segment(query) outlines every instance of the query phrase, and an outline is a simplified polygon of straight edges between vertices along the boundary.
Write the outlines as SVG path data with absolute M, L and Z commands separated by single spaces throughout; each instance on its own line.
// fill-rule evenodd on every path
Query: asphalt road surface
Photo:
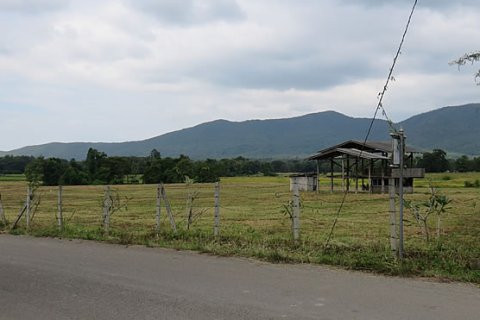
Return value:
M 87 241 L 38 238 L 19 236 L 0 235 L 0 319 L 173 319 L 391 319 L 480 320 L 480 288 L 472 285 L 386 277 L 306 265 L 275 265 L 238 258 L 222 258 L 194 253 L 154 248 L 120 246 Z

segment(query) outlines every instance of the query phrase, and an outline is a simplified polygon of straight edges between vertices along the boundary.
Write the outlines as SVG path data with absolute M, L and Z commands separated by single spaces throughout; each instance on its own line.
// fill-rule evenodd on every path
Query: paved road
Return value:
M 471 285 L 393 278 L 329 269 L 323 267 L 304 265 L 273 265 L 244 259 L 215 257 L 187 252 L 139 247 L 127 247 L 93 242 L 0 235 L 0 319 L 230 319 L 421 319 L 480 320 L 480 288 Z

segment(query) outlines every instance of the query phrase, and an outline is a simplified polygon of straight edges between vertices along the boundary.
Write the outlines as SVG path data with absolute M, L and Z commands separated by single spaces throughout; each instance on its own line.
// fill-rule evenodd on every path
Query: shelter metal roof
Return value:
M 308 160 L 318 160 L 334 158 L 345 155 L 348 155 L 361 158 L 366 159 L 372 160 L 377 159 L 389 160 L 389 158 L 385 156 L 381 155 L 377 153 L 372 153 L 367 151 L 363 151 L 355 148 L 342 148 L 336 147 L 338 148 L 334 148 L 326 149 L 308 158 Z
M 361 150 L 365 150 L 371 152 L 379 152 L 392 153 L 392 141 L 368 141 L 365 143 L 360 141 L 354 140 L 349 140 L 344 142 L 327 148 L 319 151 L 319 153 L 327 152 L 327 151 L 339 148 L 352 148 Z M 419 153 L 420 151 L 414 148 L 407 145 L 405 149 L 405 153 Z

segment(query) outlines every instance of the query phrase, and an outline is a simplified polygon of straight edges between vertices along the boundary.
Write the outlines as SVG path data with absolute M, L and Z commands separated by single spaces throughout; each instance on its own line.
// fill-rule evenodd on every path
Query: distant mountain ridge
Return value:
M 195 159 L 216 158 L 230 158 L 240 156 L 251 158 L 303 158 L 331 145 L 352 139 L 363 140 L 371 120 L 367 118 L 353 118 L 334 111 L 325 111 L 292 118 L 235 122 L 220 120 L 204 123 L 193 127 L 172 132 L 145 140 L 116 143 L 89 143 L 85 142 L 65 143 L 52 143 L 25 147 L 6 152 L 0 152 L 0 156 L 7 154 L 12 155 L 28 155 L 81 160 L 85 158 L 88 148 L 92 147 L 106 153 L 110 156 L 147 156 L 153 148 L 159 150 L 162 156 L 176 156 L 183 154 Z M 454 153 L 472 155 L 480 155 L 480 104 L 470 104 L 461 106 L 445 107 L 417 115 L 395 125 L 404 128 L 407 136 L 407 143 L 428 150 L 439 148 Z M 389 126 L 385 120 L 376 120 L 372 128 L 369 140 L 389 140 Z

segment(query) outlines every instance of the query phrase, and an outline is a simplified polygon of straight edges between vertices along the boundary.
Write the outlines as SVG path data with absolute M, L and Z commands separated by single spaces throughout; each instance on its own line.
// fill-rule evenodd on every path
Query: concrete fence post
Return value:
M 173 212 L 172 212 L 170 204 L 167 198 L 165 189 L 163 184 L 161 184 L 161 186 L 160 190 L 163 201 L 164 201 L 167 213 L 168 214 L 171 226 L 175 234 L 177 231 L 176 224 L 174 219 Z
M 59 231 L 62 231 L 64 226 L 63 223 L 63 188 L 60 184 L 58 190 L 58 201 L 57 206 L 58 210 L 57 214 L 58 226 Z
M 109 234 L 110 217 L 110 213 L 112 205 L 111 196 L 111 191 L 110 186 L 106 186 L 105 189 L 104 201 L 103 205 L 103 217 L 104 231 L 106 236 L 110 235 Z
M 157 186 L 156 205 L 156 229 L 155 229 L 157 239 L 159 236 L 160 231 L 161 213 L 161 186 L 159 183 Z
M 389 191 L 390 213 L 390 240 L 392 255 L 396 258 L 398 255 L 398 237 L 396 211 L 396 205 L 395 201 L 396 193 L 395 178 L 389 178 L 388 183 Z
M 5 227 L 6 227 L 8 223 L 6 217 L 3 206 L 1 194 L 0 195 L 0 219 L 4 226 Z
M 297 182 L 294 182 L 293 187 L 292 209 L 292 228 L 293 238 L 295 241 L 299 240 L 300 234 L 300 197 L 299 190 Z
M 31 208 L 31 199 L 32 191 L 30 186 L 28 186 L 27 189 L 26 208 L 26 213 L 25 211 L 26 217 L 26 224 L 27 232 L 30 228 Z
M 219 201 L 220 193 L 220 183 L 216 181 L 215 185 L 214 204 L 214 236 L 218 236 L 219 235 L 220 217 L 220 205 Z

